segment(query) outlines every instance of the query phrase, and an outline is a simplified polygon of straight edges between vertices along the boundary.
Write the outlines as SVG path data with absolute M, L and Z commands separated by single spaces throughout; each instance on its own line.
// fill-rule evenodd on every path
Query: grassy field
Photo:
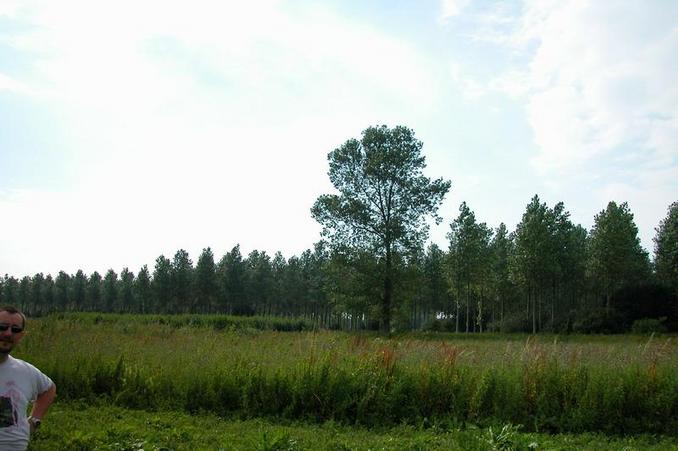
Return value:
M 647 434 L 629 437 L 611 436 L 599 433 L 559 434 L 524 433 L 510 428 L 468 428 L 447 430 L 432 428 L 419 428 L 405 425 L 386 428 L 368 428 L 342 425 L 332 422 L 314 424 L 257 419 L 243 420 L 231 418 L 226 419 L 207 414 L 194 415 L 178 412 L 151 412 L 105 405 L 93 405 L 81 402 L 59 403 L 54 405 L 47 420 L 30 445 L 29 451 L 100 450 L 135 451 L 185 450 L 190 451 L 202 450 L 283 451 L 309 450 L 318 451 L 381 450 L 403 451 L 410 450 L 430 451 L 441 450 L 485 451 L 490 450 L 582 450 L 666 451 L 678 449 L 678 442 L 673 438 Z
M 646 446 L 654 441 L 674 444 L 678 427 L 678 348 L 675 339 L 664 337 L 620 336 L 536 336 L 413 334 L 386 338 L 375 335 L 319 331 L 281 332 L 264 321 L 243 323 L 233 320 L 225 328 L 222 321 L 177 317 L 171 322 L 159 317 L 77 315 L 45 318 L 29 322 L 28 334 L 16 355 L 34 363 L 52 377 L 59 387 L 59 409 L 77 414 L 76 405 L 95 405 L 107 412 L 125 412 L 142 423 L 130 423 L 133 438 L 153 441 L 141 418 L 177 416 L 186 427 L 171 429 L 180 434 L 198 426 L 191 421 L 218 421 L 210 414 L 231 420 L 220 424 L 226 432 L 258 420 L 269 431 L 266 440 L 285 435 L 276 424 L 294 423 L 292 439 L 300 449 L 312 449 L 304 437 L 329 433 L 337 428 L 350 436 L 352 431 L 363 431 L 367 441 L 329 449 L 395 449 L 383 441 L 396 434 L 411 449 L 432 449 L 417 445 L 417 440 L 432 440 L 443 449 L 486 449 L 490 426 L 495 435 L 510 425 L 519 425 L 518 441 L 527 447 L 533 435 L 549 438 L 568 432 L 603 439 L 632 434 Z M 107 437 L 95 432 L 86 418 L 74 432 L 97 445 L 80 447 L 91 450 L 106 443 Z M 199 446 L 205 449 L 252 449 L 245 443 L 230 448 L 220 445 L 218 427 L 214 427 L 215 438 Z M 298 449 L 292 448 L 266 448 L 263 435 L 237 433 L 263 449 Z M 52 450 L 47 427 L 42 449 Z M 126 413 L 122 413 L 120 430 L 125 430 Z

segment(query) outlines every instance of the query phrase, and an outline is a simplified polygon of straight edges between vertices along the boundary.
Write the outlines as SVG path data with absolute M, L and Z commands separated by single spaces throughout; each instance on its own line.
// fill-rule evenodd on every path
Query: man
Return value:
M 56 386 L 48 377 L 32 365 L 19 359 L 13 358 L 10 354 L 12 350 L 23 338 L 26 321 L 24 314 L 14 307 L 10 306 L 0 307 L 0 451 L 26 450 L 31 435 L 40 426 L 41 420 L 56 397 Z M 34 401 L 30 417 L 26 416 L 29 401 Z

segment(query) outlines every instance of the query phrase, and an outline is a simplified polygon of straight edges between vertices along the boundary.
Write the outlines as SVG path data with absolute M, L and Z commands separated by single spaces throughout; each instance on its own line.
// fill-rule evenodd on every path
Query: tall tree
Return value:
M 134 296 L 134 281 L 135 277 L 133 272 L 131 272 L 126 266 L 121 272 L 120 276 L 119 291 L 119 303 L 118 310 L 122 312 L 131 312 L 135 303 Z
M 523 285 L 527 299 L 526 306 L 526 318 L 529 322 L 531 313 L 532 327 L 532 332 L 536 333 L 538 329 L 539 314 L 544 290 L 548 283 L 554 261 L 553 254 L 554 247 L 552 238 L 553 224 L 553 215 L 551 210 L 535 195 L 527 206 L 521 221 L 517 226 L 515 236 L 514 270 L 518 281 Z
M 334 245 L 348 245 L 370 250 L 380 256 L 384 262 L 383 292 L 380 306 L 382 331 L 390 332 L 393 294 L 394 253 L 422 247 L 429 232 L 425 218 L 430 215 L 439 223 L 438 208 L 450 186 L 450 182 L 439 179 L 433 181 L 423 175 L 426 160 L 421 154 L 422 142 L 416 139 L 412 130 L 401 126 L 390 129 L 385 126 L 366 128 L 360 140 L 351 139 L 328 154 L 330 180 L 339 193 L 320 195 L 312 209 L 313 216 L 323 227 L 323 235 L 329 237 Z
M 433 243 L 428 246 L 424 256 L 423 265 L 424 289 L 424 300 L 423 305 L 420 305 L 418 311 L 414 312 L 415 319 L 414 323 L 415 327 L 419 327 L 423 321 L 429 320 L 431 316 L 439 312 L 443 312 L 447 314 L 451 313 L 450 308 L 448 304 L 450 287 L 445 272 L 445 261 L 447 257 L 444 251 L 437 244 Z
M 307 302 L 308 314 L 315 320 L 326 326 L 330 311 L 329 305 L 327 301 L 327 272 L 326 268 L 329 260 L 327 245 L 324 241 L 315 242 L 313 251 L 307 250 L 301 255 L 302 268 L 303 276 L 306 281 L 307 291 Z
M 667 216 L 660 223 L 654 238 L 654 264 L 657 277 L 661 283 L 673 289 L 674 293 L 678 296 L 678 202 L 674 202 L 669 206 Z
M 103 305 L 105 312 L 112 312 L 118 300 L 118 275 L 113 269 L 109 269 L 106 274 L 102 283 Z
M 561 264 L 563 268 L 562 275 L 565 285 L 567 300 L 567 307 L 569 307 L 567 322 L 567 329 L 570 328 L 570 318 L 576 309 L 584 305 L 587 286 L 586 270 L 587 260 L 588 232 L 584 227 L 578 224 L 571 228 L 566 238 L 563 260 Z
M 44 304 L 39 307 L 36 313 L 41 314 L 51 311 L 54 307 L 55 297 L 55 284 L 51 274 L 47 274 L 44 281 L 43 286 L 43 293 L 42 297 Z
M 72 283 L 72 298 L 73 306 L 74 310 L 79 311 L 83 309 L 85 305 L 86 293 L 87 282 L 87 278 L 82 270 L 78 270 L 73 278 Z
M 550 310 L 550 326 L 553 331 L 559 326 L 561 313 L 566 310 L 563 300 L 563 293 L 567 285 L 571 283 L 570 279 L 565 277 L 566 273 L 577 267 L 578 261 L 574 260 L 579 256 L 572 247 L 571 249 L 573 234 L 575 227 L 570 218 L 570 213 L 566 210 L 563 202 L 558 202 L 549 212 L 548 216 L 550 256 L 548 270 L 546 275 L 550 281 L 550 294 L 545 297 L 549 300 Z M 560 315 L 556 320 L 556 313 Z
M 247 315 L 254 314 L 270 314 L 270 301 L 273 294 L 273 276 L 270 256 L 264 251 L 253 250 L 248 256 L 246 262 L 246 280 L 245 290 L 247 303 L 244 307 L 243 311 L 238 313 Z
M 491 267 L 491 262 L 489 262 L 491 231 L 484 223 L 478 223 L 473 212 L 463 201 L 459 208 L 460 214 L 450 225 L 450 231 L 447 236 L 450 241 L 448 257 L 448 269 L 450 284 L 453 288 L 456 303 L 455 324 L 455 331 L 459 332 L 460 305 L 463 298 L 465 302 L 465 331 L 469 332 L 472 325 L 478 325 L 482 327 L 483 316 L 482 305 L 484 290 Z M 472 323 L 471 304 L 475 298 L 478 308 L 474 309 L 476 321 Z
M 169 309 L 171 298 L 171 261 L 163 255 L 160 255 L 156 260 L 154 270 L 152 283 L 153 297 L 154 301 L 152 311 L 166 313 Z
M 304 278 L 302 264 L 299 257 L 293 256 L 288 259 L 286 264 L 283 269 L 282 276 L 278 281 L 280 290 L 285 295 L 280 299 L 283 300 L 281 313 L 285 315 L 306 315 L 306 309 L 305 305 L 308 301 L 307 297 L 308 287 L 308 281 Z
M 147 265 L 143 265 L 136 278 L 134 286 L 134 293 L 136 301 L 136 310 L 141 313 L 148 313 L 152 302 L 152 290 L 150 274 Z
M 31 292 L 30 294 L 31 288 L 31 278 L 28 276 L 24 276 L 19 283 L 18 290 L 18 300 L 19 308 L 23 311 L 27 311 L 27 306 L 30 300 Z
M 63 271 L 60 271 L 57 276 L 55 283 L 55 294 L 56 308 L 60 311 L 66 311 L 69 305 L 71 295 L 70 290 L 71 286 L 71 279 L 69 275 Z
M 194 280 L 197 308 L 204 313 L 210 313 L 215 304 L 217 289 L 216 266 L 214 260 L 214 255 L 209 247 L 204 249 L 198 259 L 195 270 L 195 282 Z
M 190 310 L 193 303 L 192 298 L 193 264 L 187 251 L 180 249 L 175 254 L 172 263 L 170 273 L 171 299 L 171 311 L 174 313 Z
M 88 280 L 86 298 L 87 309 L 91 311 L 96 311 L 101 309 L 102 293 L 102 278 L 100 274 L 96 271 L 90 275 Z
M 31 289 L 31 296 L 30 303 L 26 310 L 31 313 L 41 311 L 39 310 L 44 304 L 44 276 L 42 273 L 38 273 L 32 278 Z
M 220 309 L 229 314 L 242 312 L 245 308 L 245 288 L 246 266 L 241 254 L 239 245 L 235 245 L 231 251 L 226 253 L 219 262 L 217 267 L 218 279 L 218 288 Z
M 11 276 L 5 275 L 4 280 L 2 297 L 3 305 L 14 305 L 18 304 L 18 297 L 19 281 L 15 277 Z
M 269 298 L 269 303 L 271 304 L 268 308 L 269 313 L 279 314 L 288 310 L 290 306 L 291 294 L 286 288 L 287 288 L 285 281 L 287 270 L 287 262 L 281 252 L 277 251 L 274 255 L 271 265 L 271 275 L 272 279 L 271 294 Z
M 513 242 L 505 224 L 501 223 L 496 229 L 490 245 L 492 256 L 492 281 L 491 283 L 495 299 L 495 303 L 498 310 L 498 327 L 499 331 L 503 329 L 505 311 L 506 311 L 506 303 L 510 300 L 511 296 L 514 291 L 510 276 L 510 257 L 513 252 Z M 495 323 L 497 322 L 495 317 Z
M 589 268 L 592 276 L 597 283 L 598 288 L 605 301 L 605 308 L 609 309 L 611 296 L 618 289 L 628 285 L 637 284 L 646 279 L 649 272 L 649 261 L 647 252 L 641 247 L 637 227 L 634 222 L 634 217 L 626 202 L 618 205 L 614 202 L 609 202 L 607 208 L 595 216 L 594 223 L 590 236 Z

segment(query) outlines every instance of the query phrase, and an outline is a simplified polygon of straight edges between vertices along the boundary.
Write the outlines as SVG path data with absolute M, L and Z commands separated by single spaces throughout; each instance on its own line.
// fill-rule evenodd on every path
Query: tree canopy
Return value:
M 660 223 L 656 231 L 656 235 L 654 239 L 654 263 L 657 275 L 660 281 L 673 289 L 676 295 L 678 295 L 678 202 L 673 202 L 669 207 L 667 215 Z
M 437 213 L 438 208 L 450 187 L 450 182 L 442 179 L 431 180 L 421 172 L 426 167 L 425 159 L 421 154 L 422 142 L 416 139 L 412 130 L 402 126 L 389 129 L 386 125 L 364 129 L 361 140 L 351 139 L 328 154 L 329 166 L 328 176 L 339 194 L 324 194 L 318 198 L 312 209 L 312 215 L 323 227 L 323 235 L 330 238 L 331 244 L 371 250 L 382 259 L 385 266 L 383 292 L 381 301 L 382 313 L 381 324 L 384 331 L 390 330 L 392 292 L 393 288 L 393 257 L 395 252 L 404 252 L 420 247 L 428 236 L 427 217 L 432 216 L 437 223 L 441 220 Z
M 633 215 L 626 202 L 618 205 L 614 202 L 609 202 L 607 208 L 594 217 L 595 222 L 590 237 L 589 250 L 590 254 L 589 265 L 590 272 L 606 301 L 606 307 L 609 307 L 610 298 L 615 290 L 626 285 L 640 281 L 649 274 L 649 259 L 646 251 L 641 247 L 637 227 L 634 222 Z

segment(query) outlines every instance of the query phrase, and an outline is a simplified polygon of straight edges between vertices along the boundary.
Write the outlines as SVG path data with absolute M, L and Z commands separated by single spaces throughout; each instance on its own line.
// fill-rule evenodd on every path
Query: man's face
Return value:
M 8 354 L 12 351 L 13 347 L 20 342 L 24 335 L 23 329 L 24 325 L 22 316 L 17 313 L 10 313 L 6 311 L 0 311 L 0 329 L 5 329 L 5 325 L 7 330 L 0 330 L 0 354 Z M 20 329 L 22 332 L 15 332 Z

